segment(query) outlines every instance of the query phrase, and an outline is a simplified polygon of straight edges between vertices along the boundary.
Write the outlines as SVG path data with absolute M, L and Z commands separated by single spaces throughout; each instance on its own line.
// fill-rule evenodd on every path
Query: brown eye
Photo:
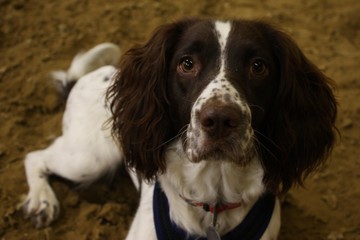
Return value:
M 250 69 L 252 74 L 254 75 L 261 76 L 266 74 L 267 72 L 267 67 L 265 63 L 262 59 L 258 59 L 254 61 L 253 62 L 251 65 L 251 69 Z
M 192 71 L 194 68 L 194 63 L 192 58 L 190 57 L 184 57 L 181 61 L 179 66 L 180 70 L 184 72 L 184 73 L 188 73 Z

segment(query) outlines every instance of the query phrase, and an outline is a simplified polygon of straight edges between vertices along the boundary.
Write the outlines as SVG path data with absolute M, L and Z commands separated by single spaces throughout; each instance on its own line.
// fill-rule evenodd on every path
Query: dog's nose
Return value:
M 206 106 L 200 111 L 199 116 L 199 120 L 202 128 L 209 136 L 219 138 L 225 137 L 229 136 L 232 132 L 238 128 L 241 122 L 241 114 L 240 110 L 234 107 L 230 106 L 213 106 L 209 105 L 211 106 Z

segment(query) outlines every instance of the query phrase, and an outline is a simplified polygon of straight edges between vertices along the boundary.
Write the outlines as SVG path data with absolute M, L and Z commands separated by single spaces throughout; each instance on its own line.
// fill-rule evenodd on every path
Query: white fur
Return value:
M 49 174 L 56 174 L 76 182 L 91 182 L 103 174 L 115 169 L 122 159 L 122 153 L 111 137 L 109 126 L 104 124 L 110 116 L 104 97 L 105 91 L 111 82 L 104 80 L 111 77 L 115 70 L 113 67 L 107 66 L 81 77 L 69 95 L 63 121 L 63 134 L 51 145 L 47 149 L 30 153 L 26 156 L 25 163 L 27 179 L 29 186 L 29 193 L 24 205 L 24 209 L 27 215 L 35 220 L 37 227 L 48 226 L 58 215 L 59 203 L 46 178 Z M 262 182 L 264 172 L 260 162 L 256 155 L 245 166 L 237 165 L 230 161 L 209 161 L 205 159 L 197 163 L 193 162 L 189 153 L 183 146 L 179 138 L 169 146 L 166 153 L 167 168 L 165 174 L 161 175 L 158 179 L 169 201 L 171 219 L 188 233 L 205 236 L 205 231 L 210 226 L 212 215 L 199 208 L 191 206 L 178 196 L 180 194 L 187 198 L 197 201 L 210 203 L 220 200 L 227 202 L 242 202 L 241 207 L 223 212 L 218 216 L 217 229 L 220 234 L 225 234 L 241 222 L 257 200 L 264 193 L 265 188 Z M 235 88 L 226 79 L 225 86 L 218 86 L 215 80 L 222 80 L 225 76 L 225 52 L 227 37 L 231 28 L 231 23 L 218 22 L 215 24 L 221 48 L 221 66 L 218 74 L 214 80 L 210 82 L 194 105 L 191 117 L 192 127 L 197 127 L 193 112 L 195 108 L 201 109 L 202 104 L 211 96 L 212 89 L 219 88 L 220 97 L 228 93 L 240 109 L 250 115 L 250 111 L 247 106 L 236 93 Z M 142 183 L 140 204 L 126 239 L 131 240 L 145 239 L 150 240 L 156 240 L 155 227 L 153 223 L 153 215 L 152 204 L 154 185 Z M 265 240 L 277 238 L 280 226 L 280 207 L 278 199 L 269 226 L 261 239 Z M 83 74 L 88 63 L 93 68 L 91 61 L 77 57 L 74 61 L 80 64 L 74 64 L 72 72 L 78 72 L 77 65 Z M 130 175 L 138 187 L 137 179 L 132 171 Z

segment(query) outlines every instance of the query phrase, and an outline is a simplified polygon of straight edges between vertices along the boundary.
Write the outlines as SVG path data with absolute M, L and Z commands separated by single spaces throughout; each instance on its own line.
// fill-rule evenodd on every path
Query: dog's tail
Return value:
M 95 70 L 103 66 L 110 65 L 116 66 L 118 64 L 121 54 L 120 48 L 116 45 L 112 43 L 102 43 L 85 52 L 81 52 L 76 55 L 73 59 L 69 68 L 67 71 L 62 70 L 56 71 L 51 72 L 51 77 L 57 90 L 62 94 L 65 100 L 78 79 L 90 72 Z

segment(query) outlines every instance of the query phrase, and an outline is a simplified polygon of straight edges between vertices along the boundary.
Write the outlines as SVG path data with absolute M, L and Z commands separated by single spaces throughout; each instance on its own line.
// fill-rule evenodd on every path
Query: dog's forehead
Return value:
M 214 21 L 198 20 L 200 21 L 196 21 L 185 29 L 182 34 L 178 41 L 177 48 L 176 50 L 181 53 L 198 53 L 203 51 L 207 51 L 218 52 L 217 50 L 219 49 L 217 37 L 215 30 Z
M 232 22 L 228 21 L 214 20 L 200 20 L 195 22 L 186 29 L 183 34 L 183 38 L 191 40 L 215 41 L 218 43 L 219 39 L 224 40 L 226 40 L 222 38 L 229 33 L 232 27 Z
M 176 61 L 186 55 L 194 55 L 200 58 L 201 62 L 206 64 L 211 63 L 215 61 L 217 66 L 220 64 L 219 59 L 226 57 L 224 53 L 227 42 L 231 29 L 231 22 L 216 21 L 204 20 L 200 20 L 196 21 L 186 29 L 185 28 L 181 36 L 178 41 L 174 56 L 174 60 Z
M 210 100 L 212 101 L 225 102 L 231 102 L 238 105 L 242 111 L 246 111 L 246 107 L 241 102 L 239 93 L 233 86 L 231 82 L 226 77 L 228 69 L 226 57 L 227 59 L 228 40 L 230 36 L 231 32 L 231 22 L 217 21 L 213 23 L 213 32 L 217 43 L 219 47 L 218 69 L 215 75 L 210 79 L 208 79 L 208 83 L 202 91 L 198 98 L 195 102 L 193 112 L 196 112 L 200 110 L 204 104 Z
M 236 49 L 242 49 L 251 48 L 254 46 L 263 46 L 265 41 L 260 27 L 259 29 L 256 24 L 252 22 L 237 20 L 238 21 L 208 20 L 200 20 L 194 22 L 184 30 L 178 41 L 176 52 L 185 53 L 202 53 L 206 52 L 205 55 L 209 55 L 209 52 L 213 52 L 210 55 L 214 56 L 213 54 L 219 55 L 222 54 L 224 58 L 230 57 L 224 52 L 226 51 L 230 52 Z
M 215 23 L 214 21 L 204 20 L 200 20 L 193 22 L 184 32 L 184 36 L 190 39 L 196 39 L 213 40 L 215 36 L 214 31 Z
M 231 29 L 227 43 L 227 47 L 230 56 L 237 54 L 241 54 L 245 55 L 250 52 L 256 52 L 260 54 L 265 54 L 269 58 L 272 54 L 272 48 L 276 45 L 276 40 L 275 33 L 271 27 L 261 22 L 251 21 L 239 21 L 231 21 Z

